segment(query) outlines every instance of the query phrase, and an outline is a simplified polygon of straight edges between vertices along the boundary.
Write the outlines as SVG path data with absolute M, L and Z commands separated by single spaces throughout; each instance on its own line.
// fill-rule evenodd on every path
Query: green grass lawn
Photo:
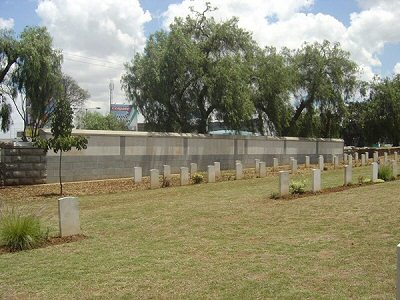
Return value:
M 265 178 L 153 190 L 146 190 L 129 193 L 81 197 L 81 220 L 83 233 L 89 237 L 83 241 L 16 253 L 0 255 L 0 298 L 27 298 L 50 299 L 85 298 L 213 298 L 239 299 L 248 298 L 311 299 L 391 299 L 395 298 L 396 246 L 400 241 L 400 181 L 369 185 L 340 192 L 289 200 L 270 200 L 269 195 L 278 189 L 278 177 Z M 54 233 L 57 228 L 57 204 L 54 199 L 32 200 L 26 199 L 29 210 L 42 210 L 42 215 L 51 216 L 45 222 L 53 228 Z M 323 172 L 323 188 L 343 184 L 343 170 Z M 358 176 L 370 176 L 371 167 L 353 169 L 354 183 Z M 21 200 L 15 201 L 8 199 L 5 204 L 21 206 Z

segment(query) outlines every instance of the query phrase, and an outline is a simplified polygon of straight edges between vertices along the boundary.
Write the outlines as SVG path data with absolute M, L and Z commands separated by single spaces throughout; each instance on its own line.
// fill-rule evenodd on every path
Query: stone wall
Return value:
M 317 163 L 318 155 L 324 155 L 326 160 L 330 163 L 332 154 L 343 156 L 343 140 L 329 139 L 313 139 L 258 137 L 228 136 L 213 136 L 197 134 L 156 133 L 138 132 L 123 132 L 76 130 L 72 134 L 86 136 L 89 141 L 87 150 L 79 151 L 73 150 L 63 154 L 63 181 L 76 181 L 111 178 L 132 177 L 134 165 L 142 167 L 144 176 L 148 175 L 151 168 L 161 169 L 164 164 L 170 165 L 173 173 L 179 173 L 179 168 L 183 166 L 189 166 L 191 162 L 197 163 L 200 171 L 207 171 L 207 166 L 216 161 L 221 162 L 221 169 L 234 169 L 235 160 L 241 160 L 245 167 L 254 167 L 254 159 L 259 159 L 266 162 L 268 166 L 272 166 L 274 156 L 279 159 L 279 164 L 288 164 L 290 157 L 294 157 L 300 163 L 304 163 L 306 154 L 311 157 L 311 163 Z M 47 183 L 58 182 L 58 155 L 50 150 L 47 155 Z M 50 131 L 43 131 L 42 136 L 50 138 Z
M 0 162 L 0 185 L 29 185 L 46 183 L 46 155 L 43 150 L 31 147 L 12 146 L 8 146 L 1 149 Z

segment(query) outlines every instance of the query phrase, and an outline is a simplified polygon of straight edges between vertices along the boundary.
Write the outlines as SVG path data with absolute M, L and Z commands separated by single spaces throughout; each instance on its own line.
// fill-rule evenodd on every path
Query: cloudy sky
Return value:
M 55 47 L 63 50 L 64 58 L 63 71 L 76 79 L 81 86 L 90 92 L 91 98 L 86 108 L 102 107 L 102 113 L 106 113 L 109 101 L 109 81 L 114 81 L 114 103 L 125 103 L 125 97 L 119 84 L 124 62 L 129 61 L 135 52 L 142 51 L 148 35 L 161 28 L 167 28 L 176 16 L 187 16 L 190 5 L 200 10 L 204 7 L 204 0 L 38 0 L 0 0 L 0 27 L 12 28 L 17 33 L 21 32 L 26 25 L 45 25 L 53 36 Z M 352 57 L 363 69 L 361 76 L 365 79 L 371 78 L 375 73 L 385 76 L 400 72 L 400 0 L 208 0 L 219 9 L 212 13 L 217 19 L 224 20 L 234 16 L 239 17 L 239 25 L 253 33 L 253 37 L 262 46 L 270 45 L 278 47 L 298 47 L 305 41 L 321 41 L 325 39 L 340 42 L 345 49 L 351 52 Z M 15 125 L 12 134 L 20 125 L 18 119 L 14 118 Z

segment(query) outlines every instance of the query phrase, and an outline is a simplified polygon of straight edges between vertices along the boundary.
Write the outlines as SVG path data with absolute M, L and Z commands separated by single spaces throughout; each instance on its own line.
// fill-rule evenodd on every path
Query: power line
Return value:
M 125 62 L 119 61 L 111 61 L 103 59 L 101 59 L 93 57 L 86 56 L 75 54 L 69 52 L 63 51 L 63 53 L 69 56 L 73 56 L 75 57 L 82 58 L 90 60 L 104 62 L 114 64 L 121 64 Z
M 106 68 L 118 70 L 122 70 L 124 68 L 122 67 L 120 68 L 108 66 L 94 63 L 90 62 L 82 61 L 83 60 L 78 60 L 66 57 L 65 58 L 66 60 L 82 63 L 90 65 L 92 65 Z

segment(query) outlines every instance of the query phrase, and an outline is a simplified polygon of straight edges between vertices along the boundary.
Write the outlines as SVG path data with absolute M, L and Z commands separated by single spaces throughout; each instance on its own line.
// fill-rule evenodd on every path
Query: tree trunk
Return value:
M 63 193 L 62 178 L 62 168 L 61 170 L 62 166 L 62 150 L 60 150 L 59 165 L 59 176 L 60 190 L 60 194 L 62 197 Z

